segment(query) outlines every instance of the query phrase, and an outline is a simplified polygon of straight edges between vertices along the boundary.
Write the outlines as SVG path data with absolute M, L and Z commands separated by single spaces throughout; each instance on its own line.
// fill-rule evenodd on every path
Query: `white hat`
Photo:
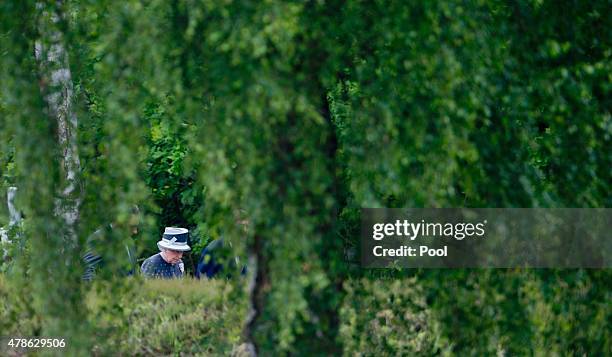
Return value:
M 170 227 L 166 227 L 162 239 L 157 243 L 159 250 L 166 249 L 177 251 L 187 251 L 191 250 L 187 243 L 189 232 L 187 229 L 183 228 Z

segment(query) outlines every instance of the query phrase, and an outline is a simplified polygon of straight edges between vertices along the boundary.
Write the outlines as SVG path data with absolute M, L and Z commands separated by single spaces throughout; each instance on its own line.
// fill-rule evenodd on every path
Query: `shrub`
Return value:
M 93 352 L 100 355 L 116 354 L 135 355 L 167 355 L 180 351 L 187 354 L 226 355 L 238 344 L 245 314 L 246 304 L 242 303 L 241 292 L 229 283 L 224 281 L 183 279 L 185 280 L 152 280 L 143 282 L 142 287 L 120 296 L 112 303 L 105 302 L 104 291 L 92 292 L 88 297 L 88 305 L 90 309 L 91 325 L 97 328 Z M 111 305 L 115 305 L 116 310 L 108 310 Z M 120 312 L 114 314 L 110 311 Z
M 360 280 L 348 280 L 345 284 L 346 296 L 340 311 L 341 324 L 340 333 L 345 355 L 357 356 L 382 355 L 403 355 L 428 354 L 434 351 L 435 334 L 430 323 L 430 313 L 422 289 L 417 283 L 415 278 L 392 280 L 369 280 L 365 278 Z

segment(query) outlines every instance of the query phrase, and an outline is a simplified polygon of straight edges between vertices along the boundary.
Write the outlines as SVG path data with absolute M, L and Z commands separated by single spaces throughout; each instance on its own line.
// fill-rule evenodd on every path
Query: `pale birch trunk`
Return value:
M 77 244 L 76 225 L 79 216 L 80 196 L 78 189 L 78 175 L 80 171 L 80 162 L 77 150 L 77 140 L 76 133 L 78 122 L 72 103 L 73 97 L 73 87 L 68 54 L 65 47 L 64 37 L 59 27 L 60 22 L 64 14 L 61 13 L 61 4 L 56 4 L 55 12 L 51 12 L 40 4 L 37 5 L 42 11 L 41 20 L 39 25 L 40 39 L 35 45 L 35 54 L 37 59 L 42 80 L 41 90 L 44 96 L 48 109 L 49 119 L 57 121 L 58 137 L 59 146 L 62 151 L 61 165 L 63 170 L 64 182 L 61 188 L 61 199 L 55 203 L 55 213 L 63 220 L 67 241 Z
M 7 191 L 7 202 L 9 213 L 9 228 L 19 224 L 21 220 L 21 216 L 20 212 L 16 209 L 15 204 L 15 198 L 17 190 L 17 187 L 9 187 Z
M 13 231 L 13 228 L 19 225 L 21 220 L 21 214 L 16 208 L 14 203 L 17 189 L 17 187 L 9 187 L 7 191 L 7 204 L 9 212 L 9 219 L 8 230 L 0 226 L 0 240 L 4 246 L 12 243 L 9 237 L 9 232 Z M 6 259 L 8 255 L 8 250 L 6 247 L 3 252 L 3 258 Z M 18 238 L 18 236 L 15 237 Z

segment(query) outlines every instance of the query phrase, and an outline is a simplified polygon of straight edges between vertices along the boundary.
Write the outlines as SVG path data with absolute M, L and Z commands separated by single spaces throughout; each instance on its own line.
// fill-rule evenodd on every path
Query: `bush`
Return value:
M 91 290 L 87 295 L 88 321 L 82 324 L 83 328 L 91 327 L 91 351 L 93 355 L 169 355 L 179 351 L 186 354 L 227 355 L 239 345 L 246 309 L 244 295 L 229 282 L 220 280 L 151 280 L 142 282 L 138 279 L 130 278 L 112 286 L 99 282 L 94 283 Z M 0 329 L 5 336 L 37 337 L 41 332 L 41 321 L 32 310 L 31 303 L 19 296 L 10 277 L 0 274 Z M 66 352 L 70 352 L 70 346 L 80 342 L 68 340 Z M 125 285 L 121 290 L 117 285 Z
M 422 289 L 417 283 L 415 278 L 410 278 L 398 280 L 369 280 L 365 278 L 360 280 L 350 280 L 345 283 L 346 296 L 340 312 L 341 323 L 340 332 L 345 355 L 358 356 L 366 356 L 430 354 L 435 350 L 435 334 L 430 323 L 430 313 Z
M 92 350 L 97 354 L 120 353 L 128 355 L 167 355 L 178 351 L 189 354 L 224 355 L 229 353 L 239 342 L 246 305 L 242 303 L 241 294 L 229 282 L 185 279 L 183 280 L 152 280 L 144 282 L 141 289 L 122 295 L 114 302 L 122 313 L 120 319 L 109 315 L 105 306 L 113 305 L 105 302 L 99 298 L 105 293 L 91 293 L 88 302 L 93 319 L 90 324 L 98 327 L 103 338 L 98 338 Z

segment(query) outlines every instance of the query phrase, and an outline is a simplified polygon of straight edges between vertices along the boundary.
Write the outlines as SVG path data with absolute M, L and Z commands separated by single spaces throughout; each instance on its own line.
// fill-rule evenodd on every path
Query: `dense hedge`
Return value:
M 89 322 L 83 326 L 96 326 L 89 333 L 92 354 L 101 356 L 112 355 L 170 355 L 177 351 L 192 355 L 227 355 L 240 346 L 242 327 L 246 313 L 246 303 L 242 291 L 236 291 L 232 285 L 222 281 L 195 281 L 187 278 L 185 281 L 131 281 L 140 288 L 131 292 L 116 296 L 108 296 L 110 289 L 105 285 L 96 286 L 86 297 Z M 16 289 L 0 275 L 0 296 L 2 300 L 0 307 L 0 326 L 5 336 L 36 336 L 41 328 L 41 320 L 32 310 L 28 303 L 15 298 L 12 294 Z M 68 351 L 73 351 L 71 344 L 75 341 L 67 339 Z M 109 299 L 111 299 L 113 307 L 109 307 Z

